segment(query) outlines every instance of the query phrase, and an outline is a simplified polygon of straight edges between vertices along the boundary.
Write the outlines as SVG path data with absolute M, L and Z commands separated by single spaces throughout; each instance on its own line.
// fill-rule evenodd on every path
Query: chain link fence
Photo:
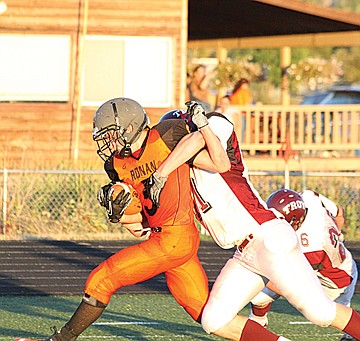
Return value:
M 1 217 L 0 221 L 2 237 L 18 239 L 27 238 L 83 239 L 98 238 L 103 234 L 108 235 L 127 233 L 117 224 L 108 223 L 105 209 L 99 206 L 96 197 L 99 188 L 109 181 L 106 174 L 102 171 L 40 170 L 1 170 L 3 183 L 1 190 Z M 345 211 L 346 220 L 343 232 L 348 240 L 360 239 L 360 228 L 359 224 L 360 212 L 360 173 L 337 173 L 333 172 L 325 173 L 314 172 L 310 173 L 290 172 L 290 188 L 299 191 L 306 188 L 319 192 L 343 207 Z M 264 200 L 268 197 L 270 193 L 285 186 L 284 172 L 250 172 L 250 179 L 256 189 Z

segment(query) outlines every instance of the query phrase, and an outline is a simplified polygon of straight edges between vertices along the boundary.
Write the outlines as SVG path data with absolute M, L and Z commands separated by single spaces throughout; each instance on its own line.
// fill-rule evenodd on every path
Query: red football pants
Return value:
M 162 227 L 162 232 L 152 233 L 149 239 L 138 244 L 122 249 L 104 261 L 90 273 L 85 286 L 85 292 L 104 304 L 108 304 L 113 293 L 122 287 L 132 285 L 144 281 L 164 272 L 169 290 L 177 301 L 191 316 L 194 320 L 198 320 L 208 297 L 208 279 L 197 255 L 200 240 L 195 224 L 184 226 L 174 226 Z

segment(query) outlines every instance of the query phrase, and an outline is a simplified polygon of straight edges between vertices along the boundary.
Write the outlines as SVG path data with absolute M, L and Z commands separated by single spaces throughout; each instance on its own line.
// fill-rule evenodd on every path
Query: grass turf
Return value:
M 78 339 L 83 340 L 162 340 L 166 341 L 177 340 L 224 340 L 215 336 L 207 335 L 198 324 L 194 322 L 176 302 L 170 294 L 146 294 L 123 295 L 114 295 L 108 307 L 98 321 L 84 332 Z M 67 296 L 0 296 L 0 341 L 11 341 L 15 337 L 24 337 L 39 338 L 51 335 L 49 327 L 54 326 L 61 327 L 77 308 L 81 297 Z M 283 298 L 273 303 L 269 317 L 270 321 L 269 329 L 292 340 L 332 341 L 339 340 L 342 333 L 332 328 L 321 328 L 311 324 L 291 306 Z M 352 307 L 360 311 L 360 295 L 356 295 L 353 299 Z M 248 306 L 242 310 L 241 314 L 248 315 Z

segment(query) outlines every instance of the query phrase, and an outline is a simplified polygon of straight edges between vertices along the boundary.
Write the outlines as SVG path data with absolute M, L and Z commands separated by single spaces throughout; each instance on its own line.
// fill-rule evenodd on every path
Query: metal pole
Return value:
M 83 70 L 83 47 L 85 38 L 87 33 L 88 11 L 88 0 L 84 0 L 83 27 L 82 34 L 79 35 L 78 46 L 78 57 L 77 61 L 78 65 L 76 88 L 77 86 L 76 111 L 76 120 L 75 133 L 74 158 L 75 164 L 78 160 L 79 148 L 80 122 L 81 124 L 81 95 L 82 91 L 81 86 L 81 82 Z
M 289 79 L 287 71 L 291 63 L 291 49 L 289 46 L 285 46 L 281 48 L 280 53 L 280 59 L 282 75 L 281 82 L 281 104 L 286 106 L 290 104 L 290 94 L 289 87 L 290 89 L 289 83 Z
M 284 172 L 285 180 L 285 188 L 289 189 L 290 187 L 290 179 L 289 166 L 288 161 L 285 161 L 285 168 Z
M 7 189 L 8 175 L 8 171 L 5 167 L 4 169 L 3 178 L 3 221 L 2 234 L 6 235 L 7 212 Z

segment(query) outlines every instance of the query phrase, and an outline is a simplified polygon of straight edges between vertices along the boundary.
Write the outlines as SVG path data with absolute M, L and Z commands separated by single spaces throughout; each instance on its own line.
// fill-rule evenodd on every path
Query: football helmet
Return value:
M 307 213 L 307 209 L 304 201 L 300 194 L 295 191 L 288 189 L 282 189 L 272 193 L 268 198 L 266 202 L 268 207 L 275 209 L 284 215 L 286 221 L 289 222 L 295 231 L 299 229 L 305 218 Z
M 160 118 L 159 122 L 161 122 L 170 119 L 181 119 L 185 120 L 188 125 L 191 132 L 197 131 L 198 129 L 196 125 L 192 122 L 192 119 L 190 115 L 185 110 L 175 109 L 177 110 L 172 110 L 166 113 Z
M 131 153 L 131 145 L 138 140 L 141 133 L 149 123 L 149 120 L 144 109 L 140 104 L 133 100 L 128 98 L 114 98 L 102 104 L 97 110 L 94 116 L 92 136 L 98 147 L 97 153 L 105 162 L 113 155 L 118 153 L 123 157 L 128 157 Z

